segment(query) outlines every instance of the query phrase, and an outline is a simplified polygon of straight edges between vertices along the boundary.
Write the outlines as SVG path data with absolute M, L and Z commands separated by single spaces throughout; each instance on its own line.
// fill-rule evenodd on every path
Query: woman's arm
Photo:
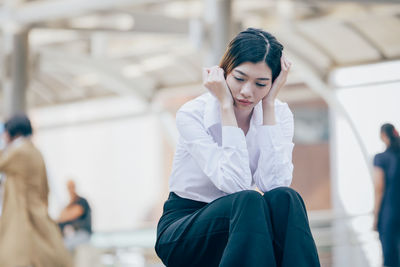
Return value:
M 381 205 L 383 195 L 384 187 L 384 173 L 383 169 L 379 167 L 375 167 L 374 170 L 374 178 L 375 196 L 374 215 L 374 223 L 373 228 L 377 231 L 377 227 L 378 217 Z
M 204 68 L 203 73 L 203 79 L 204 79 L 203 83 L 206 88 L 217 98 L 220 104 L 221 112 L 221 120 L 223 126 L 233 126 L 237 127 L 237 121 L 234 112 L 233 103 L 233 97 L 232 97 L 224 76 L 224 70 L 218 66 L 215 66 L 210 68 Z
M 286 82 L 288 73 L 289 73 L 292 63 L 286 59 L 284 55 L 282 55 L 281 60 L 281 71 L 280 73 L 273 83 L 267 95 L 263 98 L 262 102 L 263 112 L 263 125 L 276 125 L 275 112 L 275 101 L 279 92 Z
M 263 113 L 263 126 L 259 127 L 257 133 L 258 143 L 260 147 L 260 155 L 258 163 L 258 167 L 254 175 L 254 180 L 257 186 L 261 191 L 265 192 L 280 186 L 287 186 L 291 185 L 293 168 L 292 159 L 292 152 L 294 145 L 292 141 L 294 132 L 294 126 L 293 115 L 287 104 L 276 109 L 275 104 L 277 95 L 286 82 L 287 76 L 291 67 L 291 63 L 282 54 L 281 61 L 281 72 L 275 80 L 270 90 L 266 96 L 262 101 Z M 280 123 L 276 124 L 276 112 L 279 112 Z
M 293 115 L 286 103 L 277 109 L 276 113 L 279 113 L 280 123 L 273 125 L 266 125 L 260 126 L 257 130 L 257 139 L 260 150 L 260 154 L 258 162 L 258 166 L 254 174 L 254 181 L 259 189 L 264 192 L 268 191 L 274 188 L 282 186 L 290 186 L 292 179 L 293 168 L 292 159 L 292 153 L 294 145 L 292 141 L 294 133 L 294 124 Z
M 237 127 L 237 123 L 233 107 L 233 99 L 225 80 L 223 70 L 217 66 L 203 70 L 204 85 L 219 102 L 220 106 L 222 129 L 222 146 L 218 145 L 205 127 L 202 114 L 184 106 L 177 112 L 176 121 L 179 134 L 187 150 L 196 162 L 205 175 L 209 178 L 218 189 L 227 193 L 232 193 L 247 189 L 251 189 L 252 179 L 249 164 L 249 158 L 246 141 L 243 131 Z
M 178 131 L 180 135 L 181 140 L 189 154 L 193 157 L 199 167 L 218 189 L 229 194 L 242 190 L 251 189 L 252 179 L 249 163 L 249 157 L 245 137 L 243 132 L 239 127 L 225 126 L 222 127 L 222 144 L 220 147 L 208 132 L 204 125 L 202 116 L 189 110 L 181 109 L 177 114 L 176 119 Z
M 84 210 L 82 206 L 78 204 L 74 204 L 72 205 L 67 207 L 62 211 L 58 220 L 56 221 L 59 223 L 61 223 L 74 220 L 80 217 L 84 212 Z

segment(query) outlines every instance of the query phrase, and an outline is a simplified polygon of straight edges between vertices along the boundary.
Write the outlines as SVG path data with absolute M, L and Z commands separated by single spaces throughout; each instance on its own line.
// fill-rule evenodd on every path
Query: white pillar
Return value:
M 208 66 L 217 65 L 222 57 L 230 40 L 231 40 L 232 36 L 233 29 L 232 25 L 232 4 L 231 0 L 205 0 L 205 8 L 204 12 L 208 39 L 209 43 L 209 51 L 206 60 L 205 65 Z

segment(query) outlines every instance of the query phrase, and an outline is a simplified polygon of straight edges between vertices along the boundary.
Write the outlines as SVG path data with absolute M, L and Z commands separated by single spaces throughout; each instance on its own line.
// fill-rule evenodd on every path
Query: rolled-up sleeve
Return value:
M 207 131 L 201 118 L 190 112 L 182 111 L 178 111 L 176 118 L 177 126 L 178 131 L 187 150 L 193 158 L 200 168 L 218 189 L 229 194 L 243 190 L 250 189 L 252 182 L 252 177 L 249 164 L 249 155 L 244 134 L 240 128 L 232 126 L 222 126 L 222 145 L 220 146 Z
M 258 162 L 258 166 L 254 174 L 254 182 L 261 191 L 266 192 L 277 187 L 284 186 L 289 186 L 291 183 L 293 174 L 292 153 L 294 145 L 293 143 L 294 125 L 293 115 L 286 103 L 277 110 L 280 119 L 278 123 L 274 125 L 262 125 L 257 128 L 257 141 L 260 151 Z

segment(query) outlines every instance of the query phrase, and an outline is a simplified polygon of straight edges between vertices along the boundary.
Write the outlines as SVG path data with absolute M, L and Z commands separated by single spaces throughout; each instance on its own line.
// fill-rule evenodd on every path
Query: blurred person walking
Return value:
M 269 33 L 259 29 L 249 28 L 240 33 L 231 41 L 219 66 L 204 69 L 204 85 L 209 92 L 189 101 L 180 108 L 176 116 L 176 123 L 180 136 L 174 158 L 172 173 L 169 182 L 170 193 L 157 227 L 157 241 L 155 247 L 157 253 L 167 267 L 189 266 L 193 267 L 234 266 L 259 267 L 315 267 L 320 266 L 317 251 L 309 225 L 306 208 L 300 195 L 294 190 L 288 187 L 292 182 L 293 116 L 287 104 L 276 99 L 278 93 L 285 83 L 291 64 L 282 54 L 283 46 Z M 255 191 L 256 186 L 262 193 Z
M 5 124 L 5 131 L 3 135 L 6 145 L 5 151 L 0 151 L 0 172 L 5 174 L 3 211 L 0 220 L 0 267 L 72 267 L 72 261 L 68 252 L 64 246 L 61 233 L 57 225 L 48 215 L 48 197 L 49 191 L 45 163 L 40 152 L 31 141 L 32 129 L 29 118 L 25 115 L 21 114 L 11 117 Z
M 374 228 L 378 230 L 383 252 L 384 266 L 391 267 L 400 267 L 400 138 L 398 132 L 392 124 L 387 123 L 381 126 L 380 135 L 381 139 L 386 146 L 386 150 L 382 153 L 375 155 L 373 162 L 374 166 L 375 198 L 375 207 L 374 211 L 375 217 Z
M 70 197 L 70 201 L 68 205 L 63 209 L 58 220 L 59 227 L 61 228 L 64 237 L 64 241 L 67 248 L 72 251 L 79 245 L 89 242 L 92 232 L 91 209 L 89 204 L 87 200 L 81 196 L 77 194 L 75 182 L 72 180 L 67 180 L 67 187 Z

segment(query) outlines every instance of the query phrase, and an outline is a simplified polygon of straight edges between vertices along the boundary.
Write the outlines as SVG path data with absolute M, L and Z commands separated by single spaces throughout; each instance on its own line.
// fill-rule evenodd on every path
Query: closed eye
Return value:
M 267 85 L 265 84 L 256 83 L 257 86 L 264 87 Z
M 238 81 L 242 81 L 240 82 L 244 81 L 244 79 L 234 76 L 234 78 Z

